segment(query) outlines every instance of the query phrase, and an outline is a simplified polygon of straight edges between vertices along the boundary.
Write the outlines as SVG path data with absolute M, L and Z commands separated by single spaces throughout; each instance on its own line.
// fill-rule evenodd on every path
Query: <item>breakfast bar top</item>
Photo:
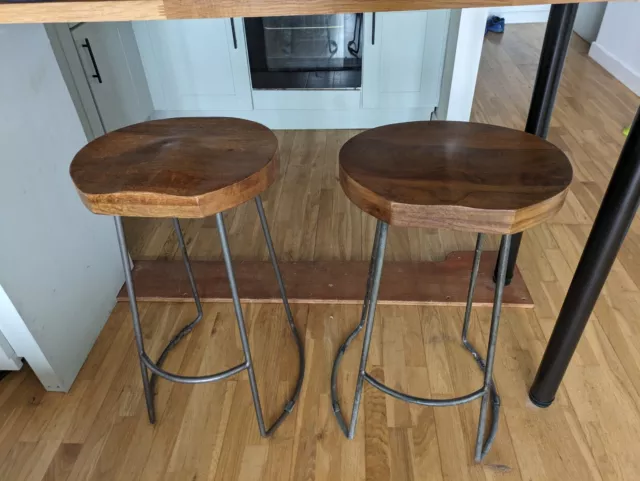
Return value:
M 247 17 L 372 12 L 504 6 L 539 4 L 541 0 L 116 0 L 32 1 L 0 0 L 0 23 L 36 23 L 146 20 L 209 18 Z M 566 3 L 566 0 L 548 0 L 544 3 Z M 588 2 L 597 0 L 584 0 Z

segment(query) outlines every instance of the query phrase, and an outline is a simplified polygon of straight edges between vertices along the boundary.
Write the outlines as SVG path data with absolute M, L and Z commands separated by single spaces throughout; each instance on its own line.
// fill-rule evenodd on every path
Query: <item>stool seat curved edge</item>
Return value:
M 360 133 L 346 142 L 339 153 L 339 178 L 342 189 L 350 200 L 365 212 L 392 226 L 438 228 L 494 234 L 515 234 L 545 221 L 555 215 L 563 205 L 573 178 L 573 169 L 569 160 L 562 150 L 544 139 L 521 131 L 493 125 L 468 122 L 421 121 L 386 125 Z
M 196 118 L 188 117 L 148 121 L 135 124 L 110 132 L 89 142 L 74 156 L 69 169 L 71 178 L 82 201 L 89 210 L 96 214 L 134 217 L 199 218 L 211 216 L 237 206 L 254 198 L 262 193 L 277 179 L 279 160 L 277 138 L 269 129 L 255 122 L 233 118 Z
M 82 192 L 76 184 L 76 189 L 82 202 L 92 213 L 102 215 L 118 215 L 126 217 L 173 218 L 205 218 L 230 209 L 249 201 L 267 190 L 277 179 L 279 168 L 279 160 L 277 155 L 259 171 L 237 183 L 214 192 L 191 196 L 180 196 L 153 192 L 125 191 L 108 194 L 95 194 Z
M 452 205 L 448 206 L 431 206 L 401 203 L 382 198 L 357 182 L 344 171 L 341 165 L 339 177 L 340 184 L 346 196 L 366 213 L 392 226 L 405 227 L 437 228 L 488 234 L 516 234 L 553 218 L 563 206 L 569 190 L 569 186 L 554 196 L 540 203 L 513 211 L 496 209 L 491 210 Z

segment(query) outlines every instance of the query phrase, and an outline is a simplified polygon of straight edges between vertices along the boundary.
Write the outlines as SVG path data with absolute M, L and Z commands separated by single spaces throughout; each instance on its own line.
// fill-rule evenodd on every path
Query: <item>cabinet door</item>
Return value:
M 240 19 L 199 19 L 135 22 L 134 28 L 151 93 L 156 110 L 244 110 L 252 108 L 250 76 L 243 23 Z
M 104 23 L 85 23 L 73 29 L 72 36 L 102 122 L 106 131 L 111 131 L 127 125 L 146 120 L 154 110 L 132 27 L 130 22 L 106 22 Z
M 365 14 L 363 69 L 363 108 L 402 109 L 421 107 L 433 108 L 437 105 L 440 89 L 449 17 L 449 10 L 386 12 L 374 14 Z

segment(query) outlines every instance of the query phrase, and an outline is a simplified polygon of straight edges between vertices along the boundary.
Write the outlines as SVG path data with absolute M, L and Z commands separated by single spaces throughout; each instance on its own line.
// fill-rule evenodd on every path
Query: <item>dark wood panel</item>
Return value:
M 384 266 L 379 297 L 379 304 L 460 306 L 465 305 L 473 252 L 452 252 L 441 262 L 415 262 L 387 261 Z M 281 268 L 291 303 L 360 304 L 364 296 L 365 283 L 368 270 L 368 261 L 323 261 L 319 262 L 281 262 Z M 135 261 L 134 280 L 138 299 L 146 301 L 191 301 L 191 293 L 182 261 L 153 261 Z M 271 263 L 266 261 L 236 261 L 234 266 L 239 293 L 243 302 L 281 302 Z M 210 302 L 231 302 L 230 293 L 223 261 L 200 261 L 192 263 L 202 301 Z M 496 260 L 496 252 L 485 252 L 482 256 L 475 297 L 475 305 L 491 306 L 493 301 L 493 270 Z M 533 307 L 533 301 L 517 268 L 512 284 L 505 289 L 503 302 L 504 306 Z M 127 300 L 126 291 L 123 287 L 118 296 L 119 300 Z

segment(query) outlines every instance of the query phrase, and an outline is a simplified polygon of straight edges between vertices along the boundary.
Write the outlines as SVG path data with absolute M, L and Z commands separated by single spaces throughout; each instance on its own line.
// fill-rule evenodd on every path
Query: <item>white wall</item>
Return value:
M 483 44 L 485 25 L 488 8 L 469 8 L 467 9 L 451 10 L 440 96 L 436 115 L 439 120 L 468 121 L 470 117 Z
M 550 5 L 524 5 L 522 6 L 495 7 L 489 8 L 488 16 L 493 16 L 494 15 L 504 18 L 506 24 L 529 23 L 538 23 L 547 21 L 550 7 Z
M 113 220 L 89 213 L 80 202 L 67 171 L 73 155 L 86 143 L 86 137 L 64 82 L 43 26 L 35 25 L 0 25 L 0 143 L 2 150 L 0 161 L 0 329 L 17 354 L 27 360 L 48 390 L 68 390 L 115 303 L 115 296 L 123 281 Z
M 636 94 L 640 96 L 640 3 L 623 3 L 611 2 L 607 6 L 596 41 L 592 44 L 589 55 Z
M 588 42 L 591 43 L 595 41 L 597 37 L 603 18 L 607 3 L 605 2 L 601 2 L 599 3 L 581 3 L 579 6 L 574 25 L 574 31 L 582 38 Z

